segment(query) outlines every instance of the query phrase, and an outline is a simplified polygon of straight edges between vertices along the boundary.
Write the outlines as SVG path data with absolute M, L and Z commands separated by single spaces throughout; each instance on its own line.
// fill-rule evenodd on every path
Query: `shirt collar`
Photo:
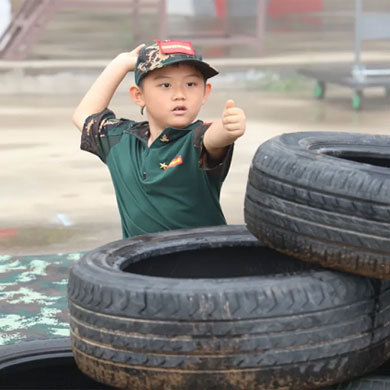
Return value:
M 203 123 L 201 120 L 197 120 L 185 128 L 181 128 L 167 127 L 162 131 L 158 138 L 153 142 L 152 146 L 157 147 L 169 144 L 170 142 L 175 140 L 183 136 L 189 132 L 193 130 L 198 126 Z M 129 129 L 129 132 L 135 136 L 143 142 L 147 144 L 150 134 L 149 123 L 146 121 L 137 123 Z

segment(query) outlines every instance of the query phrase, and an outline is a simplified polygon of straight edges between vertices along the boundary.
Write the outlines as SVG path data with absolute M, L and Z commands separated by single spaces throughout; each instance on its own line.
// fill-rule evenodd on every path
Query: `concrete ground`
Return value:
M 0 195 L 0 254 L 38 254 L 63 253 L 88 250 L 121 238 L 120 222 L 108 169 L 98 158 L 79 150 L 80 132 L 71 124 L 71 115 L 89 85 L 98 73 L 98 69 L 68 69 L 65 62 L 62 69 L 32 69 L 28 64 L 25 73 L 0 71 L 0 113 L 1 117 L 0 134 Z M 237 142 L 230 172 L 222 190 L 221 203 L 229 224 L 244 223 L 243 210 L 246 182 L 251 160 L 258 146 L 269 138 L 285 132 L 310 131 L 340 131 L 366 133 L 390 134 L 390 122 L 389 99 L 384 97 L 383 89 L 368 90 L 363 110 L 358 112 L 351 109 L 351 89 L 329 85 L 327 97 L 324 101 L 313 100 L 314 82 L 297 76 L 297 68 L 303 65 L 322 64 L 331 67 L 341 58 L 345 66 L 349 66 L 352 60 L 351 41 L 351 9 L 346 13 L 339 10 L 339 1 L 329 0 L 324 18 L 332 25 L 324 40 L 324 26 L 306 24 L 300 29 L 293 26 L 291 31 L 281 30 L 267 36 L 267 51 L 259 63 L 252 62 L 232 68 L 222 66 L 223 77 L 216 78 L 212 95 L 199 117 L 206 121 L 218 120 L 226 100 L 232 98 L 246 111 L 248 122 L 246 134 Z M 85 17 L 71 16 L 68 11 L 62 13 L 56 23 L 51 24 L 48 32 L 29 59 L 79 59 L 83 49 L 77 45 L 77 29 L 68 28 L 72 21 L 82 32 L 85 27 Z M 118 91 L 111 104 L 118 116 L 141 120 L 138 110 L 130 101 L 126 92 L 127 80 Z M 105 41 L 94 43 L 89 59 L 109 58 L 116 48 L 105 49 L 108 37 Z M 372 60 L 389 60 L 383 41 L 371 47 L 366 54 Z M 63 34 L 64 27 L 72 33 L 71 39 Z M 223 57 L 218 59 L 219 64 L 229 63 Z M 249 53 L 246 48 L 241 54 L 241 58 Z M 233 52 L 233 56 L 240 58 L 240 52 Z M 116 28 L 109 33 L 120 34 Z M 95 23 L 102 23 L 102 19 L 95 19 Z M 57 33 L 58 41 L 51 39 Z M 381 0 L 378 4 L 388 4 Z
M 41 254 L 87 250 L 121 238 L 119 219 L 113 190 L 108 171 L 98 158 L 79 150 L 80 132 L 71 123 L 71 114 L 81 97 L 79 92 L 72 95 L 39 95 L 0 97 L 1 128 L 0 149 L 0 163 L 3 168 L 0 172 L 1 191 L 0 214 L 0 253 L 15 254 Z M 237 141 L 231 170 L 222 190 L 221 201 L 228 223 L 243 223 L 243 206 L 247 176 L 251 160 L 258 146 L 269 138 L 285 132 L 310 131 L 339 131 L 389 134 L 390 118 L 387 101 L 380 90 L 373 90 L 366 100 L 365 110 L 359 112 L 353 111 L 350 105 L 350 91 L 336 86 L 329 93 L 330 97 L 324 101 L 313 101 L 310 89 L 292 93 L 280 92 L 263 92 L 256 89 L 239 90 L 216 88 L 200 117 L 208 121 L 218 119 L 226 99 L 231 98 L 246 111 L 248 122 L 246 135 Z M 114 98 L 112 106 L 120 116 L 140 119 L 140 115 L 124 92 Z

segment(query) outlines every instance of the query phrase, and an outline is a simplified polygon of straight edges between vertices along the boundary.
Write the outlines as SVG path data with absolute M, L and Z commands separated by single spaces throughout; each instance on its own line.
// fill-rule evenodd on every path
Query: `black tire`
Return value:
M 371 374 L 361 378 L 348 382 L 324 388 L 323 390 L 390 390 L 390 362 L 386 362 L 385 364 L 376 370 Z
M 109 244 L 88 253 L 71 268 L 68 289 L 72 345 L 76 361 L 82 371 L 99 381 L 118 387 L 133 389 L 308 389 L 344 381 L 376 368 L 390 356 L 388 343 L 390 330 L 386 325 L 390 319 L 390 283 L 329 270 L 293 259 L 265 247 L 242 226 L 222 226 L 218 227 L 174 231 L 142 236 Z
M 346 383 L 339 384 L 328 388 L 324 388 L 323 390 L 390 390 L 390 382 L 389 378 L 377 376 L 369 376 L 364 378 Z
M 43 389 L 90 390 L 95 390 L 112 389 L 112 388 L 92 380 L 81 372 L 76 365 L 74 360 L 69 336 L 64 338 L 41 340 L 25 341 L 0 347 L 0 389 L 35 389 L 39 390 Z
M 390 279 L 390 137 L 361 134 L 320 132 L 286 134 L 273 138 L 259 147 L 253 159 L 249 174 L 245 200 L 245 219 L 248 229 L 268 246 L 304 261 L 319 263 L 323 266 L 376 278 Z

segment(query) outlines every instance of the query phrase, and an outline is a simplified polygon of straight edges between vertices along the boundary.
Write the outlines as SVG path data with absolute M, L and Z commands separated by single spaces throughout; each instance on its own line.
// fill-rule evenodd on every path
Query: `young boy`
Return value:
M 94 153 L 108 166 L 113 182 L 122 224 L 123 238 L 159 231 L 226 224 L 219 202 L 220 189 L 229 169 L 234 141 L 245 132 L 245 115 L 242 109 L 235 107 L 233 100 L 227 101 L 222 113 L 222 119 L 208 124 L 196 119 L 202 105 L 206 102 L 211 90 L 211 86 L 207 79 L 219 73 L 208 64 L 194 51 L 191 42 L 175 41 L 158 41 L 148 45 L 140 45 L 131 52 L 119 54 L 105 69 L 89 90 L 75 111 L 72 122 L 82 131 L 81 149 Z M 149 121 L 139 122 L 117 118 L 107 107 L 117 87 L 129 71 L 135 71 L 135 84 L 129 90 L 132 100 L 146 112 Z

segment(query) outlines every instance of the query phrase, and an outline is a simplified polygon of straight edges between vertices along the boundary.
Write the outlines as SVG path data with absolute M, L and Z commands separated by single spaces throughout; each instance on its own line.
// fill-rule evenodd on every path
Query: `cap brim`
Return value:
M 178 60 L 171 63 L 186 62 L 188 62 L 194 65 L 203 75 L 206 79 L 216 76 L 219 72 L 213 67 L 206 62 L 199 60 L 198 60 L 191 58 L 185 59 L 187 58 L 182 58 L 180 59 L 176 59 Z
M 219 72 L 213 67 L 207 63 L 202 61 L 191 60 L 194 62 L 195 67 L 196 67 L 199 69 L 206 79 L 210 78 L 219 74 Z
M 202 60 L 191 57 L 185 58 L 187 57 L 180 57 L 178 58 L 171 58 L 169 64 L 159 66 L 140 75 L 139 72 L 135 71 L 135 79 L 136 85 L 140 85 L 142 79 L 155 69 L 163 68 L 170 65 L 184 62 L 192 64 L 196 68 L 201 72 L 205 79 L 208 79 L 220 73 L 213 67 L 207 63 Z
M 178 58 L 174 60 L 167 65 L 168 66 L 175 63 L 185 62 L 193 64 L 203 75 L 206 79 L 208 79 L 220 73 L 213 67 L 207 63 L 201 60 L 199 60 L 192 58 Z

